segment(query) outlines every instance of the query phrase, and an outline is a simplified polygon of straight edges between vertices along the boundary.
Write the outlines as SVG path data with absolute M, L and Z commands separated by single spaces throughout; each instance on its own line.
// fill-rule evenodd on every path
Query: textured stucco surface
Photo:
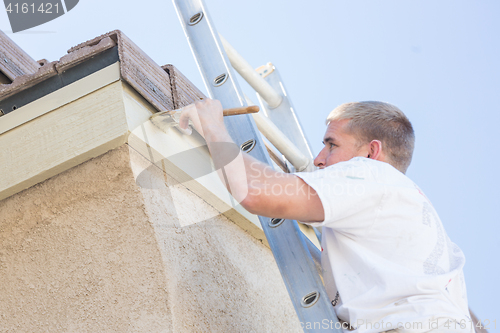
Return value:
M 0 332 L 284 332 L 301 332 L 300 326 L 273 258 L 271 251 L 189 191 L 164 174 L 126 144 L 119 148 L 84 163 L 0 202 Z M 178 216 L 180 211 L 192 211 L 192 223 L 186 223 Z

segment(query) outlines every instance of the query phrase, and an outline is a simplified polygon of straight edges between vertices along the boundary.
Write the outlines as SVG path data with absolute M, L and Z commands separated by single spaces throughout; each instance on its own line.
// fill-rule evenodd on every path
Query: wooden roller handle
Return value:
M 260 111 L 259 106 L 253 105 L 254 106 L 239 107 L 235 108 L 225 109 L 223 111 L 223 116 L 228 116 L 244 114 L 256 113 Z

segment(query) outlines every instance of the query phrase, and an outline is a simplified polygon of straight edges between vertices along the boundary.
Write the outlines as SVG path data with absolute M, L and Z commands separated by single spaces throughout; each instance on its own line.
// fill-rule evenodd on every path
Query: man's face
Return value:
M 357 156 L 367 156 L 364 151 L 364 149 L 359 149 L 355 137 L 345 132 L 345 128 L 349 121 L 349 119 L 342 120 L 329 122 L 323 141 L 325 146 L 314 160 L 314 165 L 322 169 L 326 167 L 343 161 L 347 161 Z

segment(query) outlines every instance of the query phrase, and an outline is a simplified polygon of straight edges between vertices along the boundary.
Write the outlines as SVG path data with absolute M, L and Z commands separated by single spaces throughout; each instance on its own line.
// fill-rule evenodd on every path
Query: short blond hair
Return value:
M 348 133 L 356 137 L 360 146 L 375 140 L 381 141 L 382 145 L 390 164 L 403 173 L 405 173 L 411 162 L 414 148 L 415 137 L 412 125 L 408 119 L 400 109 L 395 106 L 388 103 L 373 101 L 358 102 L 346 103 L 339 106 L 332 111 L 327 118 L 326 123 L 337 120 L 349 119 L 350 120 L 346 128 Z

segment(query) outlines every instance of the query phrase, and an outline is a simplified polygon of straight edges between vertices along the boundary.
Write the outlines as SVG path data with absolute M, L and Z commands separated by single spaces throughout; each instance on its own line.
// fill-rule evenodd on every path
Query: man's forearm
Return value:
M 255 189 L 260 187 L 265 183 L 266 177 L 274 174 L 275 172 L 271 167 L 261 162 L 247 154 L 241 151 L 238 145 L 236 145 L 226 130 L 221 129 L 217 131 L 206 133 L 206 140 L 216 169 L 221 180 L 228 190 L 238 202 L 244 201 L 250 193 L 251 196 L 255 193 Z

